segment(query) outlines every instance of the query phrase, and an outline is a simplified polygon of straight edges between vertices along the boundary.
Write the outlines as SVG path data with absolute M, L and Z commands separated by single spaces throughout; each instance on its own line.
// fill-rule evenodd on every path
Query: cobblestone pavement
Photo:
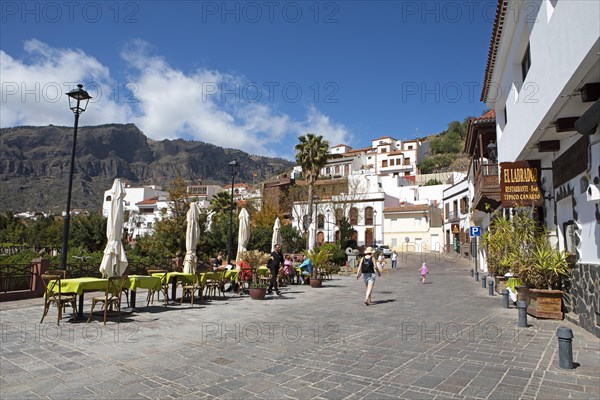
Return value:
M 119 324 L 110 320 L 105 327 L 98 319 L 89 324 L 64 321 L 57 328 L 54 308 L 42 324 L 37 324 L 42 314 L 42 299 L 0 303 L 0 321 L 2 325 L 0 364 L 0 399 L 89 399 L 157 399 L 180 398 L 267 399 L 561 399 L 569 398 L 596 399 L 600 396 L 600 340 L 567 321 L 537 320 L 529 316 L 529 328 L 517 328 L 517 309 L 501 309 L 501 296 L 492 296 L 468 275 L 469 265 L 463 260 L 438 259 L 428 256 L 430 272 L 426 285 L 419 282 L 420 256 L 399 257 L 399 269 L 377 279 L 371 307 L 364 304 L 364 284 L 349 276 L 336 276 L 319 289 L 306 286 L 283 287 L 283 296 L 269 296 L 263 301 L 253 301 L 247 296 L 233 296 L 199 305 L 182 305 L 141 307 Z M 573 358 L 578 365 L 574 370 L 558 369 L 557 326 L 567 326 L 574 331 Z M 146 295 L 140 292 L 138 306 Z

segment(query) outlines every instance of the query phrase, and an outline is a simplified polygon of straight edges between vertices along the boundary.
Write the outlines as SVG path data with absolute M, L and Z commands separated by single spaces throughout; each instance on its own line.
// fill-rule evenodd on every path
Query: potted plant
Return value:
M 497 289 L 499 293 L 506 287 L 506 281 L 505 275 L 509 272 L 513 275 L 520 277 L 521 271 L 530 264 L 531 255 L 536 238 L 540 236 L 540 229 L 533 215 L 533 210 L 528 208 L 522 208 L 516 210 L 510 218 L 497 214 L 493 216 L 489 232 L 484 233 L 482 243 L 486 249 L 488 268 L 490 275 L 494 277 Z M 525 295 L 524 287 L 516 286 L 517 292 L 520 297 Z
M 304 250 L 303 252 L 310 261 L 312 266 L 312 270 L 310 278 L 310 283 L 311 287 L 322 287 L 322 280 L 319 275 L 319 272 L 325 268 L 330 259 L 332 255 L 331 249 L 326 246 L 322 246 L 312 250 Z
M 526 297 L 528 314 L 540 318 L 563 319 L 562 304 L 563 291 L 559 288 L 561 288 L 562 279 L 568 277 L 570 273 L 570 268 L 567 259 L 567 254 L 552 246 L 549 241 L 545 231 L 542 235 L 537 239 L 528 264 L 523 266 L 519 272 L 519 276 L 522 281 L 527 287 L 527 293 Z
M 496 291 L 500 294 L 506 287 L 506 283 L 508 279 L 505 275 L 510 272 L 515 261 L 516 251 L 512 222 L 503 216 L 497 216 L 492 219 L 489 231 L 484 232 L 481 239 L 481 244 L 486 250 L 486 256 L 488 271 L 489 275 L 494 278 Z
M 260 300 L 264 299 L 267 291 L 267 286 L 259 281 L 258 276 L 258 268 L 261 266 L 266 264 L 270 257 L 270 255 L 266 253 L 256 250 L 251 250 L 243 253 L 243 258 L 246 263 L 250 266 L 252 273 L 252 279 L 249 285 L 248 292 L 251 298 L 255 300 Z

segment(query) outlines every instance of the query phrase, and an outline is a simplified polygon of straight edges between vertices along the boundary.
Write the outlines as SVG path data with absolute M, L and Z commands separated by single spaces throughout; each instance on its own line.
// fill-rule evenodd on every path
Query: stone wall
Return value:
M 576 264 L 572 271 L 572 280 L 564 295 L 564 303 L 567 313 L 564 317 L 570 321 L 593 333 L 595 336 L 600 337 L 600 265 L 586 264 Z

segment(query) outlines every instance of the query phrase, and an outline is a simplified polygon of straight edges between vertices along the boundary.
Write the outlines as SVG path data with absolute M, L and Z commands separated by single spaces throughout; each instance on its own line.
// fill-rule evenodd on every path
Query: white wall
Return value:
M 534 18 L 527 18 L 527 9 L 520 10 L 519 18 L 514 18 L 516 11 L 507 13 L 501 45 L 491 83 L 496 89 L 499 85 L 502 91 L 502 96 L 497 96 L 491 91 L 487 102 L 488 106 L 496 109 L 498 125 L 498 153 L 499 161 L 512 161 L 524 158 L 523 153 L 527 147 L 533 143 L 552 122 L 554 116 L 568 99 L 561 95 L 571 95 L 571 87 L 575 88 L 589 70 L 597 57 L 585 57 L 591 54 L 596 54 L 600 41 L 600 2 L 583 0 L 559 0 L 548 22 L 548 2 L 541 2 L 539 12 L 534 23 L 523 23 Z M 520 64 L 529 39 L 531 54 L 531 66 L 523 83 Z M 507 109 L 508 124 L 504 127 L 503 112 L 505 104 Z M 513 2 L 511 7 L 532 5 L 529 2 Z M 514 86 L 517 90 L 509 90 Z M 503 65 L 498 64 L 504 59 Z

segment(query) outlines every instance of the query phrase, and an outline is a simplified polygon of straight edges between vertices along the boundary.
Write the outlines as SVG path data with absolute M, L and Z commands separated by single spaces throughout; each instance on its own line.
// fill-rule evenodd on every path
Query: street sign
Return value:
M 479 226 L 470 226 L 469 230 L 470 234 L 470 237 L 477 237 L 481 236 L 481 227 Z

